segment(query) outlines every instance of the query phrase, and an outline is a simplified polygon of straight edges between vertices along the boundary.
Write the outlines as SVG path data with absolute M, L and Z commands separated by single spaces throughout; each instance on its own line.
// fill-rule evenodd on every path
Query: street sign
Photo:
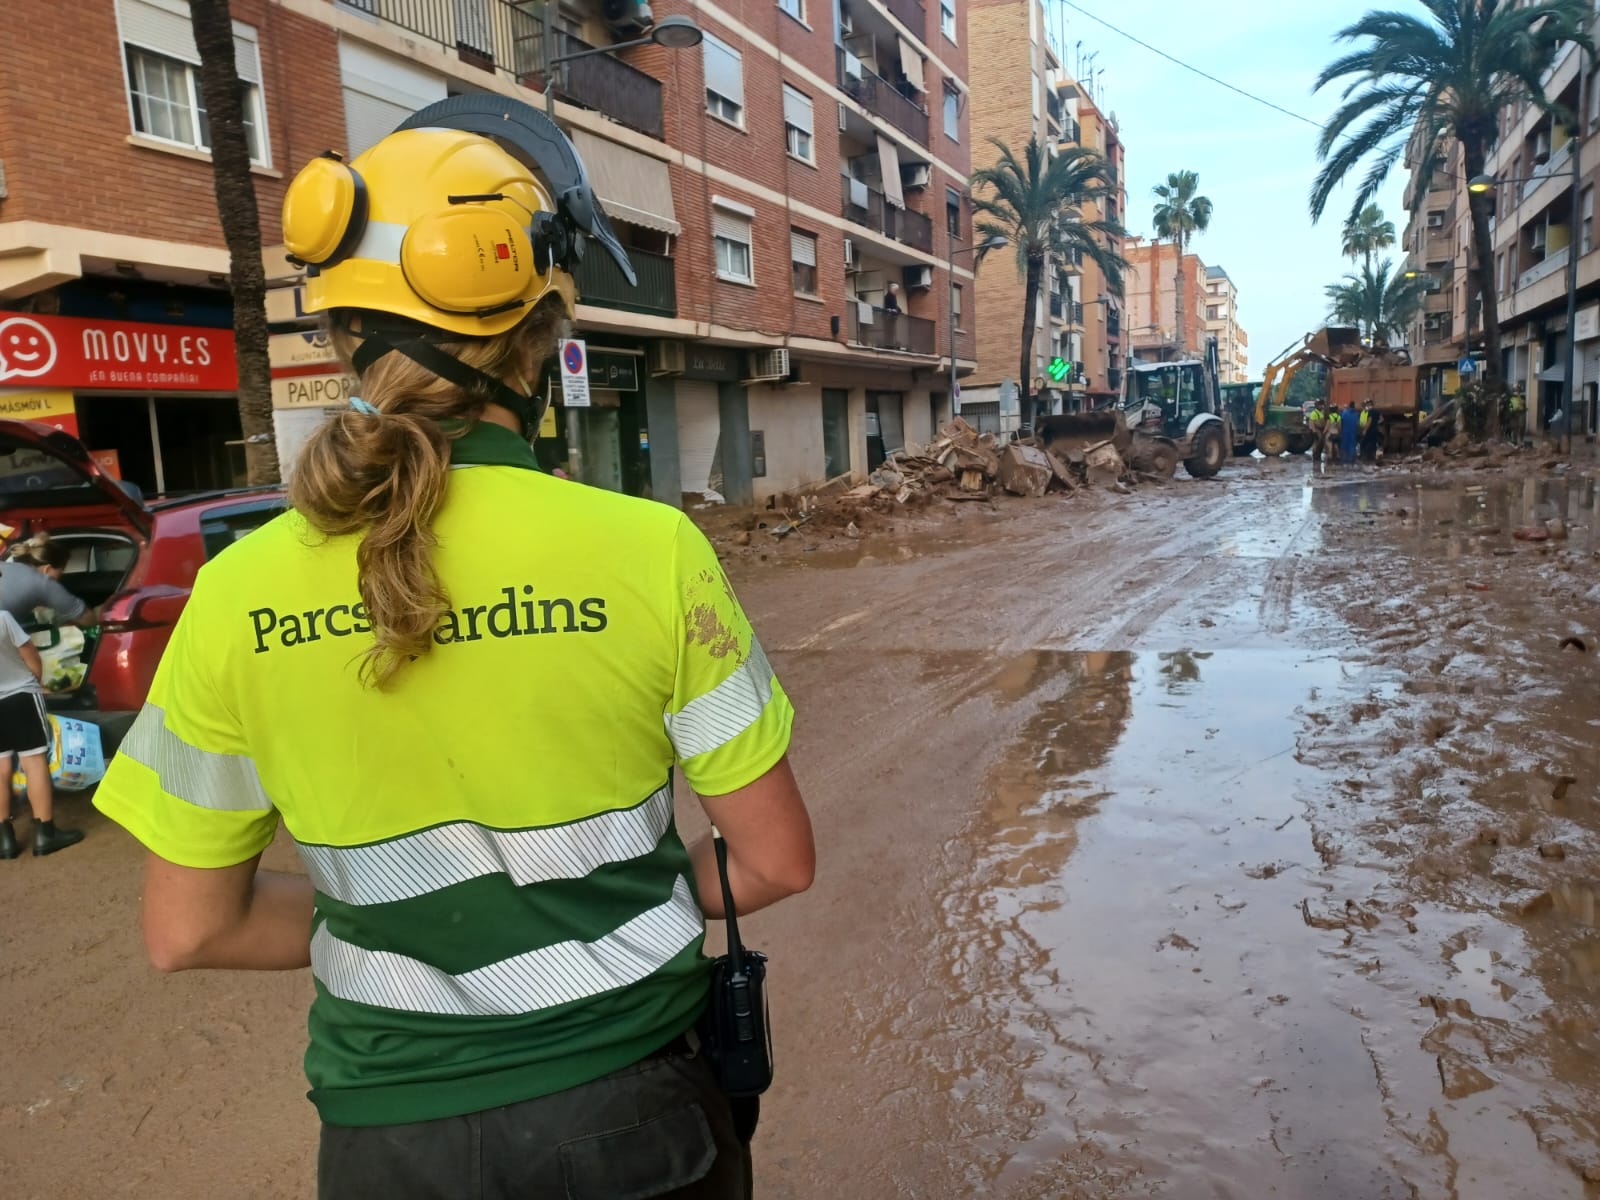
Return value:
M 1477 365 L 1474 359 L 1470 357 L 1465 357 L 1459 361 L 1457 368 L 1461 375 L 1471 375 L 1475 373 L 1477 369 Z
M 587 366 L 587 349 L 584 341 L 580 339 L 563 339 L 558 346 L 563 403 L 567 407 L 591 407 L 590 389 Z

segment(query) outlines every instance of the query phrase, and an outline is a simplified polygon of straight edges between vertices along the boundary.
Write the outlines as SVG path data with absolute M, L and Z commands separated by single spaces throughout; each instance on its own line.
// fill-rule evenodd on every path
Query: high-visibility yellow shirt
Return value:
M 1306 419 L 1309 424 L 1321 424 L 1327 420 L 1331 414 L 1324 410 L 1313 408 L 1307 414 Z
M 1364 410 L 1360 413 L 1359 422 L 1359 428 L 1362 433 L 1366 432 L 1370 426 L 1374 413 Z
M 357 587 L 357 536 L 323 538 L 293 512 L 248 535 L 203 568 L 141 712 L 95 801 L 160 857 L 195 868 L 234 865 L 262 852 L 285 825 L 317 890 L 310 951 L 315 985 L 306 1068 L 322 1119 L 341 1126 L 401 1123 L 472 1112 L 563 1090 L 633 1063 L 687 1029 L 705 1006 L 709 965 L 688 855 L 673 823 L 672 767 L 702 794 L 725 794 L 757 780 L 786 753 L 794 714 L 705 537 L 677 510 L 501 464 L 455 468 L 437 520 L 436 565 L 449 601 L 428 653 L 405 665 L 386 691 L 362 686 L 356 670 L 372 629 Z

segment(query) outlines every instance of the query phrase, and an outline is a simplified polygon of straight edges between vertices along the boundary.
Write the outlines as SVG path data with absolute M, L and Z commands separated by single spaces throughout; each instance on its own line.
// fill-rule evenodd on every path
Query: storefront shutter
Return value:
M 709 489 L 709 479 L 715 459 L 720 433 L 720 414 L 716 383 L 680 379 L 675 382 L 676 413 L 678 429 L 681 487 L 685 493 L 703 493 Z

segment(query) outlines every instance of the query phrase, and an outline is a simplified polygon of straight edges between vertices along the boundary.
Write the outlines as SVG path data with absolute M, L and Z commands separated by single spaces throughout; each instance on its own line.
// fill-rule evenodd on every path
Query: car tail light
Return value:
M 163 588 L 150 588 L 121 593 L 113 597 L 102 607 L 100 616 L 102 629 L 108 632 L 124 632 L 169 626 L 175 623 L 187 601 L 189 593 L 187 589 Z

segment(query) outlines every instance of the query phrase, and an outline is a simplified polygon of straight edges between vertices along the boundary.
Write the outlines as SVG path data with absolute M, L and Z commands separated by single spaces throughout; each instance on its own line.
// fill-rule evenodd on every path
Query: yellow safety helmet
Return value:
M 492 336 L 516 326 L 530 306 L 554 292 L 560 295 L 569 316 L 577 299 L 572 274 L 590 239 L 599 242 L 633 283 L 633 270 L 590 187 L 582 163 L 568 138 L 547 116 L 521 101 L 475 94 L 451 98 L 423 109 L 348 165 L 330 152 L 308 164 L 287 187 L 281 219 L 290 260 L 307 267 L 306 311 L 353 308 L 388 314 L 429 328 L 466 336 Z

